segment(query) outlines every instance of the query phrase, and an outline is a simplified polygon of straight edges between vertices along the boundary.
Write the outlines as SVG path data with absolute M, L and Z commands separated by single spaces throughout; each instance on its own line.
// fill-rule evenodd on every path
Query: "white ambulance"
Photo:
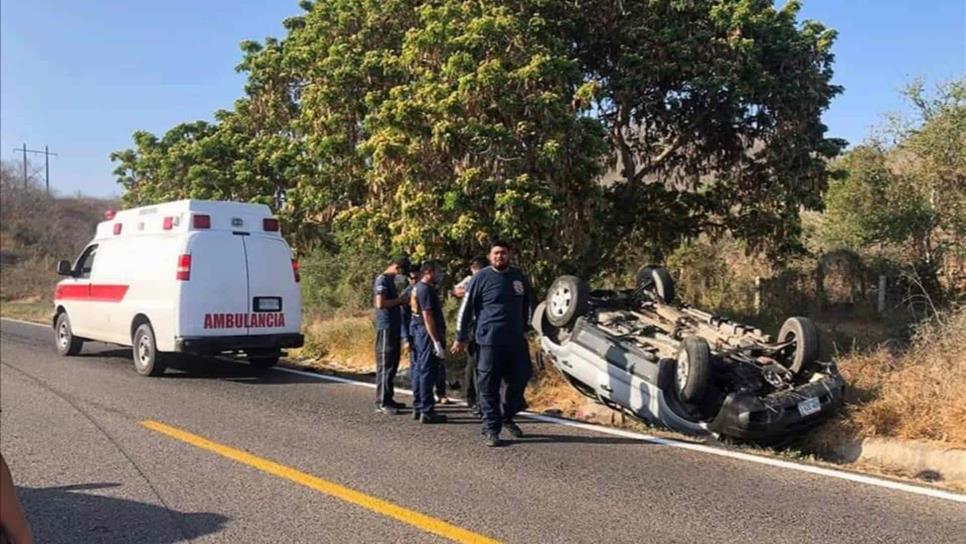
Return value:
M 67 277 L 56 286 L 54 324 L 58 353 L 76 356 L 85 340 L 132 346 L 135 369 L 142 375 L 159 376 L 174 353 L 212 354 L 243 353 L 254 366 L 266 368 L 276 364 L 283 349 L 303 346 L 299 267 L 281 233 L 279 223 L 266 205 L 213 201 L 186 200 L 104 214 L 107 220 L 98 225 L 96 235 L 73 264 L 60 260 L 57 273 Z

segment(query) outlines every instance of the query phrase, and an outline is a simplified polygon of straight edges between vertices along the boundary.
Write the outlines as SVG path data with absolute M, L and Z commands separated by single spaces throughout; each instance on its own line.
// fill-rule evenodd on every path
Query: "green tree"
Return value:
M 892 141 L 873 141 L 849 151 L 836 165 L 845 175 L 844 179 L 831 184 L 826 198 L 827 208 L 822 234 L 828 244 L 900 255 L 900 259 L 915 267 L 925 284 L 935 286 L 935 277 L 950 251 L 963 255 L 966 241 L 966 79 L 941 85 L 932 97 L 925 93 L 921 82 L 912 83 L 904 94 L 915 108 L 915 118 L 895 118 L 885 131 Z
M 839 89 L 830 83 L 834 33 L 816 22 L 797 23 L 798 1 L 777 10 L 766 0 L 623 0 L 484 2 L 453 0 L 336 0 L 300 3 L 305 13 L 285 20 L 286 37 L 242 44 L 244 56 L 238 69 L 248 74 L 245 94 L 232 111 L 218 113 L 215 123 L 180 124 L 162 137 L 135 133 L 135 148 L 113 154 L 130 203 L 189 196 L 263 201 L 284 193 L 287 231 L 305 245 L 326 244 L 329 250 L 365 246 L 459 261 L 480 252 L 488 237 L 511 237 L 535 279 L 543 281 L 562 269 L 588 275 L 616 266 L 638 247 L 668 247 L 699 232 L 731 230 L 737 236 L 781 255 L 796 246 L 799 209 L 818 208 L 827 177 L 826 160 L 837 152 L 842 142 L 826 138 L 819 116 Z

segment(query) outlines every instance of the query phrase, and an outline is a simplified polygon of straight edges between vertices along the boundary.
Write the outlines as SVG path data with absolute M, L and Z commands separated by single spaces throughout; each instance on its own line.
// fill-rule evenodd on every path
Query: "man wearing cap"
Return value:
M 376 359 L 376 398 L 377 410 L 383 413 L 395 415 L 404 405 L 394 400 L 394 381 L 399 365 L 401 346 L 401 306 L 407 301 L 399 295 L 394 281 L 397 274 L 408 275 L 410 264 L 408 258 L 403 256 L 396 259 L 374 281 L 374 304 L 376 311 L 376 343 L 375 347 Z
M 516 438 L 523 436 L 523 432 L 512 419 L 523 407 L 525 386 L 532 373 L 529 350 L 525 335 L 530 322 L 532 290 L 526 277 L 519 269 L 510 266 L 510 247 L 504 240 L 492 243 L 489 255 L 490 265 L 473 276 L 462 302 L 457 317 L 457 339 L 452 349 L 456 353 L 463 353 L 472 337 L 479 347 L 476 372 L 479 401 L 482 410 L 484 442 L 488 446 L 500 446 L 499 435 L 504 426 Z M 500 385 L 505 379 L 506 385 L 502 407 L 500 396 Z

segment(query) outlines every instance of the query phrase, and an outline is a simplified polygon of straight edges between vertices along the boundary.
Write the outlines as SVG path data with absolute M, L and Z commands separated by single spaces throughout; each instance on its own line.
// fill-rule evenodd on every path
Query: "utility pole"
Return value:
M 26 156 L 27 150 L 25 142 L 23 145 L 23 179 L 24 189 L 27 189 L 27 154 Z
M 22 148 L 15 148 L 14 151 L 22 151 L 23 155 L 23 178 L 24 188 L 27 189 L 27 153 L 43 154 L 45 157 L 45 179 L 46 191 L 48 195 L 50 194 L 49 171 L 49 157 L 52 155 L 57 157 L 56 153 L 49 152 L 49 146 L 45 145 L 44 151 L 27 149 L 26 144 L 22 144 Z

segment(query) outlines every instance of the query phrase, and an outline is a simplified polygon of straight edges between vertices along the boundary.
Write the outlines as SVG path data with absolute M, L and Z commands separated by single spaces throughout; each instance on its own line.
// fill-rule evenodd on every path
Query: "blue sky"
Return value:
M 218 108 L 229 108 L 242 93 L 244 78 L 233 71 L 240 58 L 238 45 L 241 40 L 283 35 L 282 19 L 300 12 L 296 0 L 222 0 L 146 2 L 109 0 L 90 2 L 38 0 L 29 3 L 10 0 L 0 3 L 0 157 L 7 161 L 18 157 L 12 149 L 24 143 L 34 150 L 47 145 L 60 156 L 51 158 L 51 185 L 61 193 L 121 194 L 112 174 L 109 152 L 129 147 L 131 134 L 140 128 L 159 133 L 182 121 L 209 119 Z M 824 117 L 832 135 L 857 143 L 889 112 L 903 109 L 898 92 L 911 78 L 922 77 L 929 84 L 961 76 L 966 70 L 966 12 L 963 0 L 805 0 L 802 17 L 819 20 L 840 32 L 836 47 L 835 82 L 846 87 Z

